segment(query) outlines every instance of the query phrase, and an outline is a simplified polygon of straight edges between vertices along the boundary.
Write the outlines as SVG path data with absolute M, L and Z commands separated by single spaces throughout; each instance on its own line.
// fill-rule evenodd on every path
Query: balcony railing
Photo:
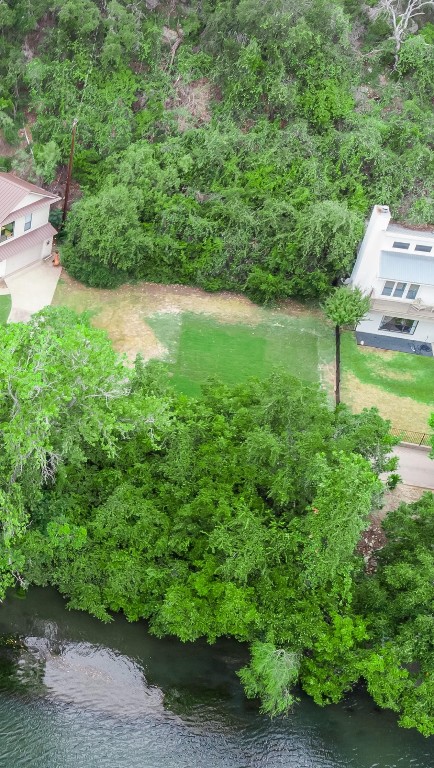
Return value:
M 398 301 L 395 299 L 388 299 L 384 297 L 378 298 L 371 296 L 371 309 L 376 312 L 397 317 L 417 319 L 430 319 L 434 320 L 434 306 L 426 304 L 421 299 L 416 299 L 412 301 Z

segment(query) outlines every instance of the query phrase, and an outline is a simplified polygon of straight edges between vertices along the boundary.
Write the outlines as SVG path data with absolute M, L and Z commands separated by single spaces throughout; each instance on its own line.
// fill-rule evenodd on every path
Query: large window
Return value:
M 410 286 L 406 294 L 406 299 L 412 299 L 412 300 L 416 298 L 420 286 L 416 284 L 410 284 Z
M 387 331 L 395 333 L 401 333 L 411 335 L 413 334 L 419 322 L 411 319 L 395 317 L 384 316 L 379 326 L 379 330 Z
M 14 228 L 15 222 L 11 222 L 1 227 L 0 234 L 0 243 L 14 236 Z
M 32 214 L 30 213 L 25 216 L 24 227 L 24 231 L 26 231 L 30 230 L 32 223 Z
M 392 296 L 396 298 L 403 298 L 413 300 L 416 298 L 420 285 L 414 284 L 410 284 L 407 290 L 407 283 L 401 282 L 389 281 L 385 281 L 382 292 L 382 295 L 387 296 Z

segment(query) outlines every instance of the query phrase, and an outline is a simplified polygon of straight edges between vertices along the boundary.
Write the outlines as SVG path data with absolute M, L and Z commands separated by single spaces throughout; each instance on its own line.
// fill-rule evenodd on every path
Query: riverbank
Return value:
M 398 727 L 393 713 L 376 709 L 361 689 L 349 695 L 343 704 L 320 708 L 302 694 L 288 718 L 270 719 L 259 714 L 257 703 L 246 701 L 235 671 L 246 661 L 243 646 L 227 639 L 210 646 L 204 642 L 182 643 L 171 638 L 160 640 L 148 634 L 144 622 L 132 624 L 119 615 L 107 626 L 83 612 L 67 611 L 63 600 L 54 590 L 31 588 L 26 599 L 17 599 L 12 592 L 0 609 L 0 634 L 19 639 L 8 655 L 0 657 L 0 766 L 18 768 L 74 768 L 78 765 L 94 768 L 199 768 L 209 764 L 214 768 L 369 768 L 391 768 L 411 764 L 412 768 L 431 768 L 434 741 Z

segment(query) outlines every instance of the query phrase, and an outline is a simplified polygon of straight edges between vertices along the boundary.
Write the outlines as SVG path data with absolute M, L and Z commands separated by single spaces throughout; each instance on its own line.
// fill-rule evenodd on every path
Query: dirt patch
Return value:
M 387 539 L 386 535 L 382 527 L 382 523 L 388 512 L 395 510 L 403 503 L 409 504 L 419 500 L 426 491 L 418 487 L 403 484 L 399 484 L 394 490 L 385 492 L 381 509 L 372 513 L 369 527 L 363 533 L 360 541 L 357 547 L 357 552 L 364 556 L 366 573 L 374 573 L 378 564 L 376 553 L 385 546 Z
M 389 420 L 395 429 L 402 430 L 425 432 L 427 428 L 427 423 L 432 411 L 432 406 L 417 402 L 408 397 L 402 397 L 394 395 L 379 387 L 363 383 L 353 374 L 345 372 L 342 390 L 342 400 L 349 405 L 354 412 L 361 412 L 364 408 L 377 407 L 382 417 Z
M 378 519 L 384 519 L 387 513 L 398 508 L 402 502 L 409 504 L 419 500 L 426 491 L 420 487 L 403 484 L 399 484 L 391 491 L 387 491 L 384 495 L 382 509 L 375 513 Z
M 374 553 L 383 548 L 386 542 L 386 536 L 381 525 L 381 519 L 374 515 L 373 515 L 369 526 L 366 531 L 363 532 L 361 539 L 357 547 L 357 552 L 363 556 L 365 563 L 365 568 L 367 573 L 371 573 L 375 572 L 378 563 Z
M 185 83 L 180 76 L 174 84 L 175 95 L 166 103 L 166 108 L 175 110 L 178 114 L 178 129 L 182 132 L 194 127 L 209 123 L 211 119 L 210 102 L 213 97 L 213 87 L 210 83 L 207 78 L 202 78 L 196 81 L 189 83 Z
M 302 317 L 315 317 L 323 319 L 325 324 L 326 322 L 323 311 L 319 307 L 303 304 L 294 300 L 289 300 L 289 299 L 279 303 L 279 304 L 276 308 L 278 312 L 282 313 L 289 316 Z
M 0 131 L 0 157 L 13 157 L 19 148 L 19 146 L 14 146 L 5 141 L 3 134 Z
M 92 312 L 94 325 L 108 332 L 117 351 L 124 353 L 132 360 L 138 352 L 146 359 L 163 358 L 167 355 L 167 350 L 158 340 L 146 320 L 156 314 L 189 312 L 200 313 L 212 316 L 222 323 L 259 325 L 264 319 L 264 311 L 243 296 L 224 292 L 211 294 L 201 290 L 178 285 L 160 285 L 149 283 L 142 283 L 135 285 L 125 285 L 116 290 L 107 290 L 87 288 L 63 272 L 52 304 L 67 306 L 79 312 L 88 310 Z

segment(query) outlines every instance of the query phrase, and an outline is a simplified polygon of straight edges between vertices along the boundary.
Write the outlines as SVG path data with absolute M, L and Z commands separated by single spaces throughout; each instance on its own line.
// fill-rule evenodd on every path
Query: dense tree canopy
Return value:
M 197 401 L 168 390 L 164 367 L 125 366 L 87 319 L 61 310 L 46 310 L 27 324 L 0 329 L 1 482 L 0 598 L 11 583 L 55 585 L 75 606 L 107 621 L 116 610 L 133 620 L 145 618 L 156 635 L 173 634 L 185 641 L 231 636 L 251 644 L 251 661 L 240 673 L 247 695 L 259 697 L 266 713 L 285 712 L 294 700 L 297 683 L 319 704 L 338 701 L 359 679 L 364 681 L 377 704 L 398 711 L 403 725 L 433 734 L 432 497 L 392 514 L 385 524 L 388 539 L 375 574 L 367 575 L 356 545 L 382 492 L 378 474 L 391 468 L 389 428 L 374 409 L 355 416 L 342 407 L 332 411 L 321 393 L 277 372 L 267 383 L 252 382 L 232 389 L 211 384 Z M 92 285 L 111 286 L 133 279 L 192 283 L 208 289 L 242 289 L 261 302 L 294 295 L 305 299 L 325 297 L 349 274 L 370 206 L 389 203 L 395 216 L 420 225 L 433 222 L 434 142 L 434 34 L 428 11 L 406 35 L 396 53 L 389 17 L 358 0 L 211 0 L 166 4 L 108 0 L 1 0 L 0 5 L 0 128 L 7 152 L 0 165 L 60 190 L 69 151 L 72 120 L 79 119 L 73 175 L 81 195 L 68 215 L 62 258 L 72 275 Z
M 129 368 L 115 355 L 104 333 L 90 327 L 89 318 L 61 309 L 46 309 L 25 325 L 10 325 L 2 330 L 2 381 L 1 590 L 14 583 L 56 586 L 74 606 L 109 622 L 113 612 L 122 611 L 129 620 L 146 619 L 155 635 L 173 634 L 184 641 L 229 636 L 251 644 L 251 662 L 239 673 L 248 696 L 260 697 L 264 711 L 273 714 L 285 712 L 295 700 L 297 683 L 318 703 L 336 702 L 362 678 L 377 704 L 398 711 L 402 724 L 430 735 L 434 730 L 434 718 L 431 707 L 433 666 L 431 557 L 433 508 L 432 496 L 390 515 L 385 525 L 389 540 L 380 557 L 378 571 L 368 576 L 357 547 L 362 532 L 369 526 L 370 511 L 381 499 L 380 473 L 394 468 L 390 455 L 394 439 L 374 408 L 353 416 L 344 406 L 332 411 L 321 391 L 279 372 L 264 382 L 254 381 L 232 388 L 209 383 L 198 400 L 179 395 L 171 388 L 163 363 L 145 367 L 140 358 Z
M 242 289 L 261 302 L 292 295 L 308 298 L 322 296 L 350 272 L 369 207 L 380 202 L 389 204 L 394 214 L 423 225 L 434 217 L 432 189 L 434 179 L 432 103 L 434 75 L 434 38 L 428 5 L 417 19 L 418 28 L 406 27 L 395 67 L 392 18 L 387 10 L 348 0 L 283 0 L 242 0 L 174 3 L 169 7 L 117 0 L 56 0 L 4 0 L 0 7 L 1 43 L 0 129 L 12 143 L 24 123 L 31 129 L 33 154 L 20 148 L 11 162 L 15 170 L 48 183 L 56 173 L 56 165 L 67 161 L 72 120 L 79 118 L 74 173 L 84 192 L 69 220 L 63 259 L 74 276 L 93 285 L 114 285 L 130 278 L 195 283 L 209 289 Z

